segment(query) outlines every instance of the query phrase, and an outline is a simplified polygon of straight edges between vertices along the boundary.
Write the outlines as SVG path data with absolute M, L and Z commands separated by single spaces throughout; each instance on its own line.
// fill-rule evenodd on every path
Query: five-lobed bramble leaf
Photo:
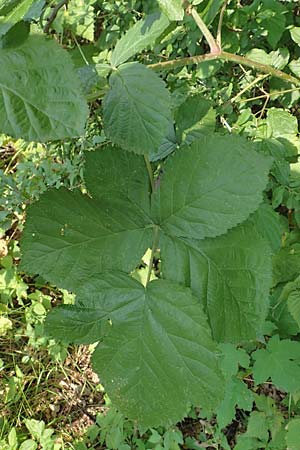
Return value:
M 163 33 L 170 23 L 168 19 L 165 15 L 155 12 L 138 21 L 133 27 L 129 29 L 121 39 L 117 43 L 111 55 L 111 62 L 112 66 L 116 67 L 125 62 L 133 56 L 146 48 L 154 42 Z
M 157 74 L 141 64 L 135 62 L 124 64 L 115 69 L 109 79 L 110 89 L 103 100 L 104 125 L 107 136 L 116 144 L 127 150 L 140 154 L 148 154 L 151 152 L 157 152 L 159 147 L 166 135 L 172 119 L 169 93 L 164 83 Z
M 117 407 L 127 416 L 146 426 L 155 426 L 174 423 L 185 415 L 191 403 L 202 404 L 211 410 L 219 403 L 223 395 L 223 379 L 217 367 L 217 353 L 205 315 L 201 306 L 189 289 L 169 281 L 161 280 L 150 282 L 146 288 L 130 277 L 121 273 L 110 273 L 91 277 L 88 281 L 77 290 L 76 305 L 57 308 L 48 316 L 47 326 L 51 334 L 62 339 L 70 338 L 77 343 L 88 343 L 101 340 L 93 355 L 93 366 L 100 374 L 109 396 Z
M 151 210 L 149 182 L 143 157 L 108 146 L 87 154 L 85 178 L 89 196 L 63 189 L 50 191 L 42 196 L 40 201 L 30 207 L 22 243 L 23 259 L 22 268 L 32 273 L 39 273 L 55 284 L 75 291 L 77 298 L 75 306 L 68 306 L 53 311 L 48 320 L 48 329 L 54 337 L 85 343 L 100 341 L 94 356 L 94 367 L 99 371 L 110 396 L 116 405 L 132 419 L 141 419 L 147 426 L 178 420 L 185 414 L 189 403 L 193 401 L 207 409 L 214 407 L 222 400 L 220 375 L 216 367 L 216 353 L 201 301 L 208 314 L 214 338 L 218 340 L 240 341 L 258 336 L 265 313 L 270 261 L 266 245 L 253 226 L 244 224 L 215 239 L 192 239 L 195 221 L 197 230 L 201 229 L 203 218 L 211 218 L 201 203 L 206 194 L 213 194 L 219 206 L 222 197 L 228 212 L 232 215 L 225 224 L 208 222 L 220 234 L 245 219 L 261 200 L 261 192 L 267 180 L 266 172 L 271 160 L 252 151 L 250 146 L 243 150 L 243 139 L 223 139 L 222 152 L 220 138 L 212 136 L 195 142 L 190 146 L 177 151 L 166 163 L 158 194 L 153 194 Z M 200 286 L 195 297 L 187 287 L 170 280 L 160 280 L 149 283 L 145 289 L 125 274 L 115 272 L 132 272 L 147 248 L 151 246 L 151 228 L 160 230 L 162 257 L 168 262 L 166 241 L 173 239 L 185 246 L 195 246 L 197 250 L 195 258 L 195 280 Z M 174 232 L 161 217 L 174 199 L 181 202 L 181 188 L 187 200 L 186 184 L 192 192 L 193 201 L 203 208 L 193 209 L 188 201 L 181 234 Z M 247 203 L 240 211 L 235 209 L 242 206 L 238 191 L 225 170 L 229 170 L 229 163 L 235 161 L 231 153 L 233 148 L 240 171 L 235 178 L 243 185 L 242 194 Z M 207 285 L 207 261 L 216 271 Z M 185 177 L 193 162 L 193 186 Z M 180 264 L 185 259 L 175 252 L 172 263 Z M 221 178 L 221 182 L 216 178 L 217 156 L 222 157 L 218 174 Z M 188 265 L 179 268 L 178 273 L 186 276 Z M 122 294 L 124 282 L 128 284 L 127 294 Z M 221 216 L 212 215 L 219 220 L 228 217 L 222 212 Z M 150 389 L 153 384 L 157 393 L 154 398 Z M 230 159 L 222 166 L 228 152 Z M 200 236 L 208 235 L 206 230 Z
M 30 36 L 19 48 L 0 49 L 0 63 L 1 67 L 0 78 L 0 111 L 1 131 L 13 137 L 42 142 L 79 136 L 83 134 L 88 111 L 86 102 L 80 93 L 80 85 L 69 56 L 58 44 L 41 36 Z M 35 88 L 29 89 L 29 83 Z

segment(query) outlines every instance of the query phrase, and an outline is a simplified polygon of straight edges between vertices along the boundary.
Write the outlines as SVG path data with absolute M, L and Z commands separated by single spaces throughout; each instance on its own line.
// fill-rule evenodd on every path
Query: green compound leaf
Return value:
M 172 119 L 170 105 L 170 96 L 163 81 L 156 74 L 146 67 L 138 63 L 126 63 L 113 72 L 110 78 L 110 90 L 104 98 L 104 125 L 107 136 L 116 144 L 127 150 L 140 154 L 152 152 L 157 152 L 159 147 L 166 135 Z
M 232 230 L 228 234 L 214 239 L 196 240 L 172 237 L 165 235 L 161 238 L 161 248 L 163 265 L 162 269 L 164 277 L 191 287 L 196 296 L 200 298 L 208 315 L 214 339 L 223 342 L 239 342 L 255 338 L 259 335 L 267 313 L 269 288 L 271 284 L 271 264 L 270 251 L 268 246 L 251 224 L 246 223 Z
M 299 391 L 300 367 L 300 343 L 286 339 L 280 341 L 278 334 L 270 339 L 265 349 L 256 350 L 252 355 L 255 361 L 253 368 L 253 375 L 256 384 L 260 384 L 271 378 L 276 387 L 292 394 Z
M 111 145 L 107 145 L 92 152 L 86 153 L 86 159 L 84 173 L 87 188 L 92 197 L 99 199 L 104 197 L 109 200 L 119 197 L 133 204 L 138 208 L 143 210 L 150 215 L 149 178 L 146 168 L 144 157 L 128 152 L 124 152 L 123 150 Z
M 175 153 L 174 157 L 168 159 L 165 168 L 165 173 L 159 188 L 154 195 L 153 213 L 156 221 L 165 232 L 174 236 L 201 239 L 205 237 L 215 237 L 224 233 L 229 229 L 244 221 L 250 214 L 257 209 L 262 200 L 262 190 L 266 187 L 268 171 L 272 160 L 253 151 L 251 144 L 236 136 L 225 136 L 213 135 L 191 143 L 190 147 L 185 146 Z
M 158 2 L 163 12 L 167 15 L 170 20 L 175 21 L 182 20 L 184 16 L 183 1 L 184 0 L 158 0 Z
M 80 93 L 80 85 L 68 54 L 52 40 L 48 40 L 41 36 L 31 36 L 20 46 L 14 49 L 0 49 L 0 63 L 1 67 L 0 78 L 0 114 L 1 132 L 16 138 L 22 138 L 27 140 L 44 142 L 51 139 L 61 139 L 83 135 L 84 128 L 88 113 L 87 105 Z M 29 82 L 35 89 L 28 89 Z
M 111 60 L 111 64 L 116 67 L 123 63 L 136 54 L 140 52 L 152 44 L 164 31 L 170 23 L 167 17 L 162 14 L 156 12 L 139 21 L 129 30 L 126 33 L 117 43 L 115 48 L 112 53 Z

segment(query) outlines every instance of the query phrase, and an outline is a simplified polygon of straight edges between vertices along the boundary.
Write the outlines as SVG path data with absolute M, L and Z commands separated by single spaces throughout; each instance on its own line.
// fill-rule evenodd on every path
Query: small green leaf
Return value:
M 44 421 L 40 421 L 33 419 L 25 419 L 24 422 L 26 426 L 26 427 L 31 435 L 33 437 L 39 441 L 41 440 L 43 433 L 45 429 L 45 425 Z
M 167 17 L 162 14 L 156 12 L 139 21 L 130 29 L 126 33 L 117 43 L 115 48 L 112 53 L 111 60 L 111 64 L 116 67 L 125 62 L 130 58 L 143 50 L 152 44 L 160 36 L 170 23 Z
M 273 284 L 276 285 L 279 283 L 283 283 L 285 282 L 292 281 L 299 275 L 300 269 L 300 244 L 298 243 L 293 244 L 293 245 L 280 249 L 280 251 L 275 254 L 273 258 Z
M 253 151 L 252 146 L 241 138 L 236 136 L 226 136 L 212 135 L 193 142 L 190 147 L 185 146 L 178 150 L 173 157 L 168 159 L 160 186 L 153 196 L 153 214 L 157 222 L 164 231 L 172 236 L 200 239 L 207 237 L 213 237 L 223 234 L 229 229 L 244 221 L 251 213 L 257 209 L 262 200 L 262 191 L 265 187 L 267 182 L 267 176 L 272 160 Z
M 300 450 L 300 421 L 299 417 L 294 419 L 290 420 L 287 426 L 286 442 L 288 450 Z
M 8 435 L 8 441 L 9 445 L 11 448 L 11 450 L 17 450 L 18 444 L 18 439 L 15 427 L 12 427 Z
M 287 301 L 288 309 L 290 313 L 293 318 L 297 323 L 300 329 L 300 290 L 294 290 L 296 291 L 292 291 L 288 297 Z
M 267 124 L 271 131 L 273 137 L 277 137 L 288 136 L 293 136 L 297 135 L 298 131 L 298 125 L 297 118 L 287 111 L 280 108 L 270 108 L 268 111 L 267 120 Z
M 265 349 L 256 350 L 252 355 L 255 361 L 253 368 L 253 375 L 256 384 L 260 384 L 271 378 L 276 387 L 292 394 L 299 390 L 300 368 L 300 343 L 286 339 L 280 341 L 278 334 L 270 339 Z
M 0 336 L 5 336 L 8 331 L 12 329 L 13 325 L 11 320 L 2 316 L 0 316 Z
M 10 29 L 22 19 L 27 12 L 31 6 L 33 2 L 33 0 L 23 0 L 18 2 L 16 6 L 3 18 L 0 19 L 0 37 L 4 36 Z
M 257 411 L 253 411 L 250 416 L 248 423 L 247 432 L 246 431 L 247 436 L 254 438 L 257 438 L 263 442 L 267 443 L 269 438 L 268 427 L 267 419 L 265 414 L 261 412 Z
M 19 448 L 19 450 L 36 450 L 37 448 L 37 444 L 34 440 L 30 439 L 28 439 L 22 443 Z
M 283 33 L 285 30 L 286 23 L 285 8 L 281 3 L 276 0 L 264 0 L 264 4 L 262 12 L 257 16 L 261 19 L 261 27 L 267 31 L 267 40 L 271 47 L 274 49 L 281 38 Z
M 288 66 L 290 69 L 294 74 L 295 75 L 300 78 L 300 58 L 291 61 Z M 299 28 L 300 30 L 300 27 Z
M 279 215 L 274 211 L 270 205 L 264 203 L 249 217 L 248 222 L 252 224 L 256 229 L 259 234 L 268 242 L 273 253 L 276 253 L 281 247 L 281 242 L 283 234 L 287 230 L 284 223 Z
M 185 144 L 189 144 L 195 140 L 200 138 L 204 135 L 210 134 L 214 131 L 216 124 L 216 114 L 212 107 L 211 103 L 201 95 L 197 95 L 190 97 L 180 106 L 175 116 L 175 120 L 177 125 L 177 134 L 179 142 L 183 141 Z
M 80 85 L 67 52 L 62 49 L 54 40 L 50 40 L 43 37 L 32 35 L 22 45 L 14 49 L 0 49 L 0 90 L 1 94 L 0 103 L 0 131 L 16 138 L 22 138 L 27 140 L 44 142 L 51 139 L 61 139 L 78 136 L 83 134 L 88 112 L 87 105 L 80 92 Z M 29 85 L 35 87 L 29 89 Z
M 236 346 L 231 344 L 223 344 L 218 344 L 218 348 L 222 351 L 222 356 L 220 364 L 220 367 L 225 378 L 225 379 L 230 378 L 237 374 L 239 365 L 244 368 L 248 368 L 250 363 L 250 359 L 248 355 L 244 349 L 240 348 L 236 348 Z
M 183 1 L 181 0 L 158 0 L 160 7 L 170 20 L 175 21 L 182 20 L 184 16 Z
M 294 26 L 290 28 L 290 34 L 293 41 L 300 46 L 300 27 L 296 27 Z
M 247 58 L 251 60 L 256 62 L 265 64 L 270 65 L 272 65 L 272 59 L 271 57 L 265 50 L 257 48 L 252 48 L 246 55 Z
M 104 99 L 104 123 L 107 136 L 116 144 L 127 150 L 142 154 L 153 152 L 157 152 L 159 147 L 166 135 L 170 123 L 172 119 L 170 105 L 170 97 L 163 81 L 156 74 L 146 67 L 138 63 L 126 63 L 114 71 L 110 78 L 110 90 Z
M 231 378 L 227 381 L 225 391 L 225 396 L 223 400 L 216 410 L 218 424 L 220 428 L 223 428 L 229 424 L 234 419 L 236 412 L 236 406 L 246 411 L 251 411 L 254 399 L 253 393 L 249 390 L 247 386 L 243 381 L 236 378 Z

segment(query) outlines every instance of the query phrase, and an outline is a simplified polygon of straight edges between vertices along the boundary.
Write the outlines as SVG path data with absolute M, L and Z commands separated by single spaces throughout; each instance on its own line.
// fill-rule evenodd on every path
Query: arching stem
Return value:
M 274 68 L 274 67 L 257 62 L 242 56 L 222 51 L 221 53 L 217 54 L 208 54 L 196 56 L 181 58 L 149 65 L 148 67 L 154 70 L 167 70 L 188 65 L 194 64 L 198 64 L 205 61 L 217 60 L 218 59 L 226 61 L 231 61 L 238 64 L 251 68 L 258 71 L 280 79 L 298 86 L 300 85 L 300 79 Z

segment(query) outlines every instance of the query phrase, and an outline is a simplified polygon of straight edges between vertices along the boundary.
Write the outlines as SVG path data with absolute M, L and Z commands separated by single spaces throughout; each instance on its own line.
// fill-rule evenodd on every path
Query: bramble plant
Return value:
M 84 172 L 85 190 L 50 189 L 27 209 L 27 217 L 21 243 L 22 258 L 20 270 L 34 275 L 39 274 L 52 284 L 76 293 L 75 304 L 58 306 L 47 315 L 46 328 L 48 334 L 63 341 L 86 344 L 98 343 L 93 354 L 93 365 L 114 405 L 126 416 L 146 427 L 172 424 L 184 418 L 192 403 L 208 411 L 216 411 L 225 426 L 231 418 L 233 405 L 223 392 L 232 389 L 239 393 L 246 389 L 220 366 L 222 344 L 239 344 L 258 339 L 262 341 L 269 307 L 269 292 L 272 285 L 272 256 L 280 248 L 282 229 L 279 218 L 268 203 L 269 173 L 277 170 L 267 140 L 253 141 L 241 136 L 215 132 L 215 115 L 209 101 L 198 94 L 189 96 L 173 114 L 171 94 L 163 80 L 156 72 L 211 61 L 228 61 L 246 66 L 294 86 L 299 86 L 300 80 L 272 65 L 267 65 L 250 58 L 223 51 L 221 37 L 224 7 L 221 11 L 217 39 L 213 37 L 197 10 L 198 1 L 158 0 L 161 9 L 141 19 L 120 38 L 106 60 L 97 64 L 96 90 L 88 94 L 93 101 L 103 94 L 103 121 L 106 141 L 94 151 L 87 152 Z M 1 49 L 0 98 L 1 131 L 16 138 L 44 142 L 78 137 L 83 134 L 88 114 L 88 107 L 68 53 L 53 40 L 34 34 L 29 36 L 22 30 L 21 42 L 15 47 L 9 43 Z M 151 45 L 172 27 L 172 22 L 183 20 L 185 13 L 193 19 L 206 39 L 210 49 L 209 53 L 145 65 L 131 59 Z M 22 1 L 0 25 L 0 34 L 11 33 L 26 13 L 29 21 L 32 1 Z M 273 339 L 267 349 L 255 351 L 254 377 L 264 382 L 269 376 L 281 377 L 275 369 L 267 373 L 261 368 L 262 350 L 272 360 L 272 354 L 282 350 Z M 151 252 L 143 285 L 132 276 L 149 248 Z M 300 322 L 298 297 L 290 295 L 289 308 L 296 323 Z M 299 371 L 298 359 L 290 357 L 288 363 Z M 101 81 L 108 78 L 109 89 L 103 88 Z M 252 397 L 243 402 L 251 410 Z M 223 402 L 229 410 L 226 415 L 222 409 Z M 295 394 L 296 388 L 282 385 Z M 290 292 L 298 292 L 295 285 Z

